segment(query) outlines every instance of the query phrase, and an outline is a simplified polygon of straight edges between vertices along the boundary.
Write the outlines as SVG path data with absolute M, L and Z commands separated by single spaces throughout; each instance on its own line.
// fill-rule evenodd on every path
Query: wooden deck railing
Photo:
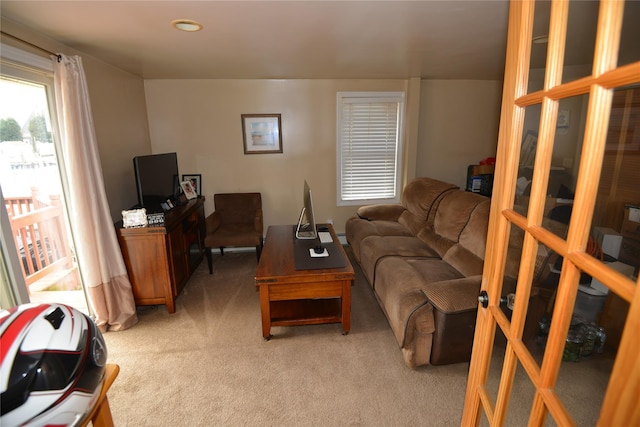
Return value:
M 73 273 L 77 275 L 77 270 L 74 264 L 65 225 L 63 209 L 60 196 L 56 195 L 49 196 L 49 201 L 45 202 L 40 199 L 36 188 L 32 188 L 32 196 L 6 198 L 5 202 L 17 250 L 20 252 L 21 266 L 25 281 L 30 291 L 43 291 L 56 282 L 52 277 L 57 278 Z

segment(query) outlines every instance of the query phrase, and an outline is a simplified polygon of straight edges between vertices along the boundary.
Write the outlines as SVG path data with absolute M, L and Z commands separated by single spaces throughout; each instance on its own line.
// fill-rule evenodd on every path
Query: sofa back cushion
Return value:
M 415 179 L 405 186 L 402 197 L 402 205 L 407 209 L 401 215 L 398 221 L 410 230 L 415 235 L 424 227 L 426 222 L 433 219 L 439 203 L 447 193 L 459 189 L 455 185 L 430 178 L 424 177 Z
M 479 258 L 484 260 L 487 241 L 488 226 L 490 210 L 490 199 L 486 199 L 479 203 L 471 213 L 467 224 L 463 229 L 458 240 L 458 244 L 466 249 Z
M 471 215 L 479 204 L 487 200 L 487 198 L 475 193 L 463 191 L 457 191 L 449 193 L 440 203 L 436 212 L 434 223 L 434 229 L 437 234 L 453 242 L 458 242 L 463 231 L 471 219 Z
M 490 200 L 486 197 L 460 190 L 447 193 L 438 206 L 433 223 L 426 226 L 418 233 L 418 237 L 437 252 L 448 263 L 465 276 L 482 274 L 486 243 L 490 205 Z
M 468 220 L 460 232 L 457 243 L 456 242 L 442 258 L 466 277 L 478 275 L 481 275 L 483 270 L 489 218 L 490 204 L 490 200 L 481 196 L 482 200 L 469 212 Z

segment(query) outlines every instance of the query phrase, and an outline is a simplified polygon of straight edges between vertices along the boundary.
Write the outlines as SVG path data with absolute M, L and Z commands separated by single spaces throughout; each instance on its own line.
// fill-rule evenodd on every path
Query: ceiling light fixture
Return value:
M 548 36 L 546 35 L 541 35 L 543 36 L 538 36 L 533 38 L 532 41 L 533 44 L 544 44 L 548 43 Z
M 188 32 L 195 32 L 199 31 L 203 28 L 202 24 L 192 20 L 186 19 L 179 19 L 171 22 L 172 26 L 177 29 Z

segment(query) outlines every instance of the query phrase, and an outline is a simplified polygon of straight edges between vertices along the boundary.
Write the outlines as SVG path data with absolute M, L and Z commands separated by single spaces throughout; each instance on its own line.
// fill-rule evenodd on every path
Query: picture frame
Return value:
M 262 154 L 283 153 L 281 121 L 281 114 L 241 114 L 243 138 L 244 154 Z
M 183 174 L 182 177 L 182 182 L 186 181 L 190 181 L 192 185 L 193 188 L 197 194 L 198 195 L 202 195 L 202 189 L 201 184 L 202 178 L 201 174 Z
M 180 184 L 184 194 L 187 200 L 195 199 L 198 195 L 195 190 L 193 186 L 191 181 L 184 181 L 180 183 Z

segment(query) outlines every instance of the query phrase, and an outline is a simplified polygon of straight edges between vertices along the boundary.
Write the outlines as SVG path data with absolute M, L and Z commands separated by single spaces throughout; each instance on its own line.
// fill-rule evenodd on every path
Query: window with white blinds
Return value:
M 357 92 L 338 92 L 337 97 L 337 117 L 338 199 L 338 205 L 364 204 L 369 203 L 399 202 L 399 197 L 401 138 L 401 126 L 404 108 L 404 92 L 371 92 L 367 93 Z

